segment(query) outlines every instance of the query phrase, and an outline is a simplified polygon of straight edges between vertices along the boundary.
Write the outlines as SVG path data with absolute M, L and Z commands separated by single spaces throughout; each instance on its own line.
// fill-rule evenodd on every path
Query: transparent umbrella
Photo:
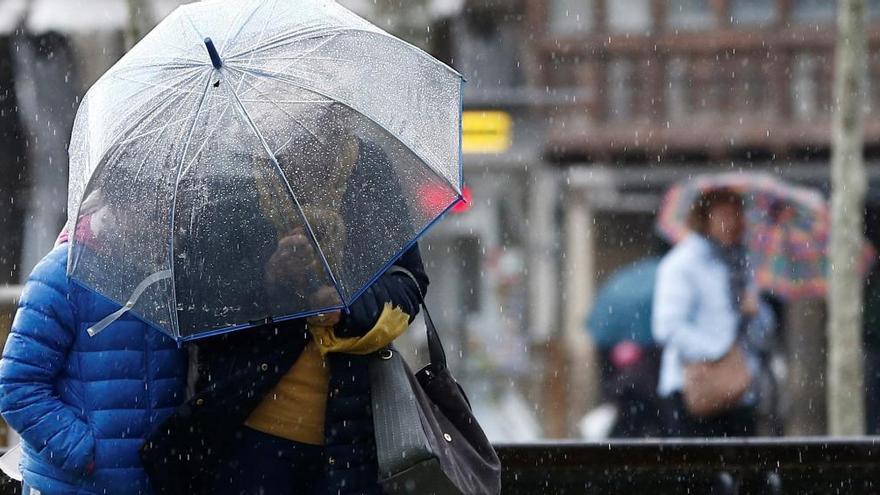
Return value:
M 119 303 L 123 308 L 89 330 L 93 335 L 128 310 L 180 341 L 240 328 L 264 321 L 307 316 L 346 307 L 448 209 L 461 199 L 460 127 L 461 75 L 418 49 L 382 31 L 332 1 L 255 0 L 251 1 L 202 1 L 177 8 L 89 89 L 77 113 L 70 148 L 69 234 L 71 254 L 67 273 L 73 280 Z M 421 201 L 424 190 L 432 190 L 432 201 Z

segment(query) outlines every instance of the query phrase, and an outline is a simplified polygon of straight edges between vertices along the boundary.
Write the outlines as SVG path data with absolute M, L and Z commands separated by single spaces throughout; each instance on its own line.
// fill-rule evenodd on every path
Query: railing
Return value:
M 4 306 L 13 305 L 17 303 L 22 291 L 23 286 L 17 285 L 0 285 L 0 306 Z
M 657 157 L 690 159 L 759 158 L 826 154 L 830 143 L 830 122 L 833 39 L 832 29 L 812 30 L 800 27 L 751 31 L 724 29 L 703 32 L 633 36 L 595 34 L 571 39 L 550 37 L 537 45 L 542 88 L 577 87 L 593 97 L 566 102 L 550 110 L 561 124 L 548 129 L 548 153 L 601 161 L 622 157 L 640 160 Z M 869 30 L 868 85 L 865 137 L 870 148 L 880 145 L 880 121 L 871 110 L 880 106 L 880 26 L 873 24 Z
M 19 285 L 0 285 L 0 351 L 4 347 L 12 322 L 18 301 L 22 293 L 23 286 Z M 9 432 L 4 421 L 0 418 L 0 446 L 5 446 L 14 441 Z M 4 494 L 3 488 L 4 485 L 0 485 L 0 495 Z

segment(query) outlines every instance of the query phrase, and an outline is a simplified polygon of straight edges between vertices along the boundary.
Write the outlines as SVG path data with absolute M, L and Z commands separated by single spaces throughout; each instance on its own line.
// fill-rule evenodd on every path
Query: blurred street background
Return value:
M 609 370 L 629 358 L 611 353 L 586 326 L 599 289 L 616 271 L 669 249 L 656 233 L 655 222 L 665 191 L 675 183 L 702 173 L 757 171 L 830 193 L 832 86 L 836 1 L 821 0 L 339 0 L 345 6 L 446 62 L 464 75 L 463 158 L 469 203 L 454 210 L 421 243 L 431 281 L 428 299 L 450 355 L 453 371 L 467 389 L 482 424 L 493 441 L 525 442 L 549 438 L 600 438 L 608 435 L 601 406 L 610 402 Z M 0 0 L 0 285 L 5 310 L 0 315 L 0 330 L 7 331 L 18 285 L 53 242 L 65 219 L 68 139 L 76 108 L 87 88 L 135 42 L 180 2 L 167 0 Z M 809 298 L 775 305 L 779 326 L 771 363 L 779 387 L 766 415 L 763 434 L 824 435 L 828 430 L 825 399 L 825 299 Z M 880 108 L 880 0 L 867 0 L 867 87 L 864 135 L 868 185 L 865 220 L 868 240 L 880 246 L 880 120 L 873 110 Z M 880 339 L 867 324 L 864 339 L 867 364 L 880 357 Z M 868 434 L 880 429 L 880 408 L 868 401 Z M 420 331 L 411 330 L 407 350 L 415 361 L 421 357 Z M 871 301 L 874 272 L 867 276 L 866 311 Z M 876 391 L 868 375 L 866 395 Z M 651 435 L 651 429 L 642 429 L 633 436 Z

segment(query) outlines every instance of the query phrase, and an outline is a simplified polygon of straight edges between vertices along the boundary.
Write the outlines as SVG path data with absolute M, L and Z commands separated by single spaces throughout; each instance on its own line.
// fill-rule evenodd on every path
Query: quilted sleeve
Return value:
M 19 433 L 24 441 L 46 461 L 68 472 L 83 474 L 94 456 L 95 441 L 87 424 L 77 416 L 71 406 L 61 402 L 55 387 L 56 380 L 65 363 L 75 335 L 75 322 L 74 309 L 69 297 L 69 283 L 66 277 L 66 245 L 56 249 L 40 262 L 31 274 L 25 286 L 0 363 L 0 413 L 9 425 Z

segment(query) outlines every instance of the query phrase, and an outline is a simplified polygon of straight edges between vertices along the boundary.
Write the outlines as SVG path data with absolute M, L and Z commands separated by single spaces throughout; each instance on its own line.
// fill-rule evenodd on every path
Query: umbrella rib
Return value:
M 120 145 L 125 144 L 144 137 L 163 131 L 167 128 L 185 121 L 191 117 L 185 116 L 180 118 L 172 120 L 160 126 L 138 134 L 119 140 L 116 144 Z M 169 105 L 173 100 L 169 97 L 168 101 Z M 194 94 L 199 94 L 196 92 L 191 92 Z
M 107 151 L 102 156 L 102 158 L 106 156 L 108 152 L 131 140 L 131 135 L 136 128 L 143 122 L 158 111 L 162 110 L 168 107 L 174 100 L 175 93 L 168 93 L 158 100 L 154 106 L 120 132 L 117 139 L 106 146 Z M 95 176 L 93 170 L 91 176 Z M 86 189 L 89 188 L 87 184 Z
M 307 132 L 313 137 L 320 142 L 321 141 L 320 137 L 316 134 L 297 118 L 282 107 L 276 101 L 272 100 L 263 92 L 260 89 L 243 77 L 241 81 L 259 94 L 257 95 L 263 96 L 263 100 L 259 100 L 257 101 L 271 103 L 288 117 L 293 120 L 296 124 Z M 321 101 L 317 101 L 314 103 L 318 103 Z
M 444 174 L 436 169 L 431 163 L 417 152 L 410 146 L 402 141 L 398 136 L 383 125 L 368 115 L 354 107 L 354 105 L 344 100 L 336 98 L 322 91 L 315 88 L 306 82 L 294 79 L 284 74 L 264 69 L 258 69 L 246 67 L 235 67 L 227 65 L 225 66 L 231 70 L 248 73 L 257 76 L 262 76 L 279 80 L 322 96 L 348 108 L 372 122 L 386 132 L 390 137 L 404 146 L 421 161 L 436 175 L 454 190 L 457 194 L 461 194 L 460 188 L 449 178 Z
M 183 148 L 180 159 L 177 166 L 177 172 L 172 199 L 172 203 L 170 215 L 169 258 L 170 270 L 172 274 L 170 279 L 172 303 L 172 315 L 174 323 L 174 329 L 178 334 L 180 333 L 179 322 L 177 311 L 176 282 L 173 275 L 175 266 L 174 259 L 174 227 L 175 221 L 178 189 L 180 184 L 182 165 L 185 159 L 200 116 L 210 87 L 212 73 L 208 72 L 203 93 L 200 100 Z
M 187 120 L 188 116 L 183 118 L 177 119 L 152 131 L 146 132 L 119 143 L 121 145 L 136 139 L 145 138 L 152 135 L 154 138 L 152 142 L 153 145 L 158 144 L 168 128 L 175 124 L 178 124 Z M 155 156 L 150 155 L 142 156 L 141 163 L 136 172 L 135 177 L 138 177 L 147 166 L 147 161 L 155 160 Z
M 213 137 L 219 128 L 219 126 L 215 126 L 202 142 L 197 151 L 193 153 L 193 157 L 180 171 L 178 180 L 187 174 L 189 170 L 198 158 L 202 151 Z M 226 114 L 229 108 L 228 104 L 223 110 L 217 120 L 222 121 Z
M 337 33 L 329 33 L 316 38 L 326 38 L 322 42 L 294 57 L 287 57 L 284 59 L 301 60 L 309 60 L 308 56 L 316 52 L 325 45 L 330 42 L 338 36 Z M 255 55 L 263 51 L 275 48 L 272 46 L 267 45 L 250 53 L 250 57 L 245 61 L 239 61 L 232 57 L 229 59 L 237 64 L 244 67 L 249 67 L 251 63 L 255 61 Z M 284 68 L 289 68 L 291 64 L 287 64 Z M 277 46 L 284 46 L 283 43 Z M 273 56 L 272 60 L 276 60 Z
M 125 77 L 118 74 L 113 74 L 112 77 L 121 81 L 130 82 L 160 89 L 167 90 L 174 93 L 179 94 L 199 94 L 195 91 L 191 91 L 183 90 L 179 88 L 172 85 L 168 85 L 142 81 L 128 77 Z
M 204 67 L 206 63 L 197 60 L 182 58 L 170 58 L 168 63 L 160 63 L 160 62 L 136 65 L 126 65 L 118 68 L 114 68 L 106 74 L 112 76 L 117 74 L 148 69 L 173 70 L 190 70 Z
M 285 32 L 263 41 L 256 43 L 249 47 L 241 50 L 227 57 L 227 60 L 233 60 L 246 55 L 252 55 L 288 44 L 294 42 L 298 42 L 327 37 L 334 37 L 340 32 L 346 30 L 343 28 L 327 29 L 323 27 L 312 27 L 310 28 L 301 30 L 300 32 Z
M 205 37 L 202 33 L 198 28 L 193 20 L 187 12 L 183 10 L 181 10 L 181 15 L 186 18 L 190 26 L 196 34 L 200 39 Z
M 94 328 L 90 329 L 90 335 L 94 336 L 105 327 L 120 317 L 135 304 L 146 287 L 162 279 L 168 278 L 164 274 L 173 274 L 173 256 L 172 259 L 172 267 L 168 270 L 157 272 L 141 282 L 139 286 L 134 290 L 129 300 L 122 309 L 104 319 Z M 138 124 L 158 110 L 166 107 L 174 100 L 169 94 L 143 116 L 132 124 L 120 134 L 125 135 L 137 128 Z M 89 190 L 94 179 L 98 176 L 97 167 L 92 173 L 83 191 Z M 75 232 L 84 202 L 82 199 L 77 207 L 77 213 L 73 229 Z M 123 144 L 130 141 L 130 140 L 119 140 L 109 145 L 108 150 L 116 149 Z M 101 163 L 107 168 L 110 164 L 105 158 L 110 153 L 103 153 Z M 176 296 L 172 290 L 172 297 L 175 298 L 171 307 L 176 308 Z M 177 326 L 177 318 L 176 311 L 172 311 L 172 316 Z M 68 263 L 74 266 L 78 260 L 72 260 Z M 170 283 L 174 286 L 173 275 Z M 206 80 L 210 84 L 210 77 Z
M 231 93 L 239 109 L 243 114 L 249 126 L 259 140 L 280 178 L 294 202 L 302 217 L 305 226 L 318 253 L 332 283 L 343 304 L 347 305 L 346 300 L 343 294 L 338 281 L 333 272 L 311 225 L 306 216 L 301 204 L 287 179 L 276 158 L 269 147 L 264 137 L 253 121 L 249 113 L 240 100 L 236 92 L 231 89 Z
M 457 76 L 462 77 L 460 73 L 448 65 L 439 62 L 432 56 L 412 44 L 395 37 L 386 32 L 356 27 L 345 26 L 347 27 L 337 27 L 330 29 L 322 27 L 316 27 L 302 30 L 309 33 L 314 32 L 319 33 L 314 36 L 301 35 L 288 33 L 283 33 L 267 40 L 263 46 L 256 44 L 247 50 L 242 50 L 226 57 L 226 60 L 234 60 L 243 55 L 250 53 L 251 55 L 269 50 L 295 42 L 324 37 L 334 38 L 341 35 L 354 34 L 371 35 L 393 39 L 414 52 L 415 55 L 440 65 L 447 71 Z
M 243 30 L 245 25 L 250 21 L 263 5 L 255 2 L 256 6 L 248 15 L 246 19 L 241 22 L 236 33 L 230 36 L 227 35 L 223 45 L 220 50 L 221 54 L 226 48 L 226 47 L 238 37 Z M 273 15 L 265 15 L 266 19 L 260 31 L 259 37 L 262 38 L 269 23 L 272 19 Z M 273 11 L 274 9 L 274 5 L 277 4 L 277 0 L 273 1 Z M 235 23 L 231 23 L 230 30 L 231 26 Z
M 327 99 L 319 99 L 317 100 L 270 100 L 274 103 L 297 104 L 303 104 L 326 103 L 332 103 L 332 101 Z M 242 98 L 241 101 L 248 103 L 264 103 L 268 100 L 261 99 Z
M 215 135 L 219 128 L 220 127 L 215 126 L 211 130 L 200 146 L 197 152 L 193 154 L 193 159 L 189 161 L 181 172 L 180 177 L 186 175 L 190 168 L 209 141 Z M 218 121 L 222 121 L 229 109 L 228 103 L 219 116 Z M 243 83 L 244 75 L 241 78 L 238 82 L 238 88 Z M 224 69 L 228 68 L 224 65 Z M 221 74 L 225 72 L 221 70 Z
M 341 62 L 348 62 L 355 63 L 357 62 L 348 58 L 334 57 L 328 57 L 308 56 L 308 52 L 300 56 L 276 57 L 271 55 L 262 57 L 255 57 L 248 59 L 248 62 L 287 61 L 318 61 Z M 370 56 L 359 56 L 359 61 L 370 59 L 375 60 L 385 60 L 378 57 Z

